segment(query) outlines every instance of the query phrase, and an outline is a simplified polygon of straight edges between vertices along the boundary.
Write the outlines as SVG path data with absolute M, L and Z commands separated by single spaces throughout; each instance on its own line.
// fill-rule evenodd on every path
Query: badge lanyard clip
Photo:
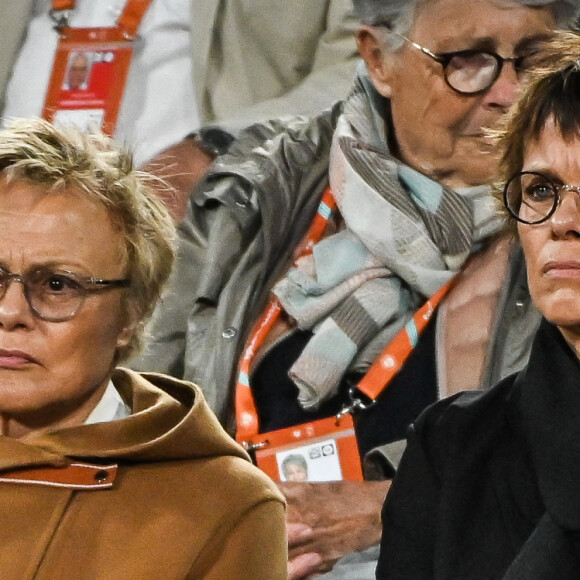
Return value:
M 49 16 L 54 23 L 54 29 L 60 34 L 63 29 L 69 27 L 69 20 L 72 10 L 55 10 L 53 9 L 49 11 Z
M 363 401 L 363 400 L 360 396 L 356 396 L 356 389 L 353 385 L 348 391 L 350 402 L 344 406 L 340 412 L 336 416 L 336 420 L 339 421 L 347 414 L 353 414 L 359 411 L 364 411 L 375 405 L 377 401 L 372 399 L 367 399 L 367 401 Z

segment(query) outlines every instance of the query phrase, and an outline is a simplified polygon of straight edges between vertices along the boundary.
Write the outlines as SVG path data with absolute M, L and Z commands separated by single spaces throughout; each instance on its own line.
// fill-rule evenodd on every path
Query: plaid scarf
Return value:
M 347 100 L 335 132 L 331 148 L 330 165 L 331 188 L 346 227 L 316 244 L 311 255 L 303 257 L 273 289 L 288 314 L 294 318 L 299 328 L 312 330 L 314 335 L 290 370 L 290 376 L 299 388 L 299 403 L 306 409 L 315 409 L 323 401 L 335 394 L 345 372 L 362 360 L 371 362 L 405 324 L 425 299 L 433 294 L 457 272 L 480 240 L 500 230 L 503 223 L 499 217 L 489 187 L 469 188 L 459 192 L 447 189 L 395 159 L 387 151 L 384 119 L 378 112 L 387 106 L 377 94 L 366 75 L 359 74 L 355 88 Z

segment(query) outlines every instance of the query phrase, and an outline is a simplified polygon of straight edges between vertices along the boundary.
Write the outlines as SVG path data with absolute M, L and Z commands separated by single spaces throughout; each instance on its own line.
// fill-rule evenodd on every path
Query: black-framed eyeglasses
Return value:
M 442 53 L 435 53 L 395 31 L 391 31 L 408 42 L 414 47 L 441 65 L 443 69 L 444 79 L 449 87 L 460 94 L 473 95 L 481 93 L 489 89 L 499 77 L 506 62 L 513 62 L 516 73 L 520 74 L 528 69 L 537 51 L 518 57 L 503 57 L 494 52 L 485 51 L 474 49 Z
M 574 191 L 580 195 L 580 186 L 557 184 L 549 177 L 537 172 L 528 171 L 519 173 L 510 179 L 505 186 L 503 196 L 505 206 L 513 217 L 518 221 L 525 224 L 537 224 L 547 221 L 555 212 L 562 199 L 561 191 Z
M 69 271 L 42 267 L 34 269 L 24 274 L 16 274 L 0 266 L 0 300 L 3 299 L 10 284 L 14 281 L 22 283 L 24 288 L 24 294 L 32 312 L 40 319 L 52 322 L 61 322 L 73 318 L 78 312 L 88 294 L 115 288 L 124 288 L 130 285 L 130 279 L 113 279 L 107 280 L 81 276 Z

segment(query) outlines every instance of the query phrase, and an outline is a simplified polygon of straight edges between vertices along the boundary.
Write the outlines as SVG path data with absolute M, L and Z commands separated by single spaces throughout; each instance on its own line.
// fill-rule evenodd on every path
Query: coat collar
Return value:
M 59 468 L 77 462 L 102 464 L 207 458 L 226 455 L 248 459 L 247 454 L 225 432 L 209 409 L 197 385 L 155 373 L 141 374 L 125 369 L 116 369 L 112 378 L 116 388 L 132 410 L 132 415 L 120 420 L 66 428 L 30 436 L 22 440 L 0 437 L 0 473 L 28 468 L 49 467 Z
M 543 500 L 547 511 L 556 523 L 566 529 L 580 530 L 580 495 L 577 490 L 580 476 L 580 364 L 576 356 L 567 344 L 558 329 L 543 319 L 533 344 L 529 364 L 517 379 L 516 400 L 516 419 L 520 422 L 526 446 L 529 452 Z
M 208 74 L 212 69 L 209 64 L 211 54 L 212 42 L 215 36 L 216 26 L 219 30 L 219 24 L 216 22 L 223 0 L 203 0 L 201 3 L 195 0 L 191 0 L 191 4 L 190 9 L 193 15 L 192 22 L 193 29 L 192 34 L 192 41 L 195 48 L 193 51 L 194 62 L 193 71 L 195 79 L 194 87 L 196 91 L 197 101 L 204 108 L 202 117 L 208 117 L 212 112 L 207 110 L 207 106 L 204 99 L 203 91 L 207 85 L 207 78 Z

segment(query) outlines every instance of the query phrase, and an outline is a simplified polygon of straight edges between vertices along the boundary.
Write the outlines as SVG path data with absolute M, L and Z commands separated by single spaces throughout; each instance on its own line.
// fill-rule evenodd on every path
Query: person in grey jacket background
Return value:
M 147 353 L 133 365 L 140 369 L 156 369 L 201 383 L 213 408 L 233 433 L 232 404 L 240 353 L 272 290 L 291 316 L 270 349 L 263 349 L 249 379 L 258 405 L 262 432 L 338 413 L 346 399 L 349 381 L 358 379 L 420 304 L 459 271 L 459 277 L 402 370 L 373 408 L 354 416 L 359 445 L 366 458 L 376 457 L 366 477 L 381 476 L 385 481 L 280 484 L 289 502 L 290 579 L 333 570 L 325 578 L 373 578 L 380 530 L 379 514 L 396 459 L 376 453 L 379 445 L 398 448 L 407 426 L 427 403 L 464 389 L 484 388 L 523 365 L 540 315 L 530 305 L 517 248 L 509 244 L 489 191 L 497 175 L 497 161 L 481 129 L 496 125 L 514 100 L 521 72 L 555 27 L 570 25 L 580 10 L 573 1 L 474 0 L 354 0 L 361 23 L 356 37 L 364 61 L 348 99 L 313 118 L 300 117 L 258 124 L 243 132 L 192 194 L 186 219 L 182 222 L 179 254 L 171 288 L 155 315 Z M 322 259 L 306 268 L 292 267 L 293 253 L 308 229 L 329 180 L 339 211 L 316 250 Z M 317 383 L 302 355 L 327 365 L 318 338 L 328 330 L 340 366 L 325 366 L 324 384 Z M 309 325 L 299 304 L 312 298 L 296 280 L 306 280 L 322 298 L 322 313 Z M 344 282 L 347 288 L 336 306 L 328 296 Z M 356 320 L 364 330 L 365 341 L 344 320 Z M 336 285 L 322 286 L 323 272 L 330 272 Z M 346 345 L 355 345 L 351 359 L 346 352 Z M 313 266 L 320 275 L 307 278 Z M 353 280 L 362 271 L 364 280 Z

